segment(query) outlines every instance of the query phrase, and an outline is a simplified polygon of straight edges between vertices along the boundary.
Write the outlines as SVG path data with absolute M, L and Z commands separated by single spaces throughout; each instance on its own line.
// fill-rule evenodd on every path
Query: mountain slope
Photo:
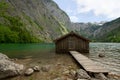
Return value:
M 68 16 L 61 10 L 60 9 L 52 0 L 0 0 L 0 30 L 3 32 L 0 32 L 0 37 L 2 37 L 2 39 L 0 39 L 0 42 L 50 42 L 58 36 L 62 35 L 67 33 L 69 31 L 66 28 L 66 27 L 70 21 Z M 58 13 L 58 12 L 60 13 L 55 15 L 55 13 Z M 5 30 L 9 29 L 8 30 L 8 31 Z M 5 33 L 8 32 L 7 34 Z M 6 28 L 8 29 L 5 29 Z M 13 34 L 15 35 L 12 35 Z
M 86 37 L 92 40 L 93 41 L 99 42 L 97 41 L 102 42 L 120 42 L 120 18 L 118 18 L 109 22 L 105 22 L 104 24 L 102 23 L 103 24 L 99 23 L 72 23 L 71 29 L 75 31 L 81 35 Z
M 91 23 L 72 23 L 71 28 L 71 29 L 75 31 L 81 35 L 87 37 L 85 38 L 93 39 L 94 31 L 101 27 L 99 24 Z
M 98 29 L 94 32 L 94 37 L 95 37 L 97 41 L 111 42 L 120 42 L 120 18 L 118 18 L 114 20 L 106 23 L 103 25 Z
M 74 31 L 85 37 L 90 39 L 94 41 L 119 42 L 120 42 L 120 22 L 120 18 L 117 19 L 109 22 L 104 23 L 72 23 L 66 13 L 59 8 L 56 3 L 51 0 L 0 0 L 0 43 L 4 43 L 8 42 L 11 43 L 18 42 L 22 43 L 29 42 L 51 42 L 56 38 L 67 33 L 69 32 L 67 31 Z

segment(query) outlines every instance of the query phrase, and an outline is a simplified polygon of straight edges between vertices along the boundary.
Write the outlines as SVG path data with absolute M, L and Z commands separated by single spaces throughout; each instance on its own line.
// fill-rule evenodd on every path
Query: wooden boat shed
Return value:
M 68 53 L 70 51 L 77 51 L 83 53 L 89 53 L 89 42 L 91 41 L 79 35 L 72 31 L 72 32 L 69 33 L 55 40 L 54 40 L 56 48 L 56 53 Z

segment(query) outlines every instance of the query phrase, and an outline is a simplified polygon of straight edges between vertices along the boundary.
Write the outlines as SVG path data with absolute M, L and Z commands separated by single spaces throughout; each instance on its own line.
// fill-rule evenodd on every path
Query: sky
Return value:
M 120 0 L 52 0 L 56 2 L 61 9 L 67 13 L 70 18 L 72 22 L 86 22 L 84 23 L 91 22 L 97 22 L 106 21 L 110 21 L 115 19 L 119 17 L 120 17 Z

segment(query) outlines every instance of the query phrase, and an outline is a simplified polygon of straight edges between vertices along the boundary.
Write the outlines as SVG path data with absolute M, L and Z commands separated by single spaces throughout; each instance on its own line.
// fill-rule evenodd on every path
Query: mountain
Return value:
M 1 43 L 10 42 L 10 43 L 15 42 L 22 42 L 20 43 L 29 42 L 50 42 L 57 37 L 64 34 L 68 33 L 68 30 L 66 26 L 69 26 L 70 22 L 70 20 L 66 13 L 59 8 L 56 3 L 51 0 L 0 0 L 0 41 Z
M 109 22 L 91 23 L 74 23 L 70 21 L 70 19 L 66 13 L 60 9 L 58 5 L 52 0 L 0 0 L 0 43 L 18 43 L 37 42 L 51 42 L 58 37 L 67 33 L 71 31 L 74 31 L 83 36 L 90 39 L 90 40 L 94 41 L 113 42 L 120 42 L 120 18 L 114 20 Z
M 92 41 L 96 41 L 99 42 L 97 41 L 102 42 L 120 42 L 120 18 L 118 18 L 116 19 L 108 22 L 96 23 L 72 23 L 71 29 L 75 31 L 83 36 L 84 36 L 92 40 Z
M 71 30 L 73 30 L 79 34 L 86 37 L 87 38 L 91 39 L 92 41 L 94 33 L 97 29 L 101 27 L 100 25 L 102 24 L 96 23 L 98 24 L 94 23 L 72 23 L 71 26 Z
M 109 22 L 107 22 L 100 27 L 100 28 L 95 31 L 94 32 L 94 37 L 95 37 L 97 41 L 108 42 L 120 42 L 120 18 L 118 18 Z

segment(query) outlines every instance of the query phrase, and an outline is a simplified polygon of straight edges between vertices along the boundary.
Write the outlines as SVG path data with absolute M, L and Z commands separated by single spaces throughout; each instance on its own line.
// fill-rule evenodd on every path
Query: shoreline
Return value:
M 22 59 L 18 59 L 13 62 L 17 63 L 22 64 L 26 66 L 26 67 L 30 67 L 36 65 L 40 66 L 41 67 L 45 66 L 49 66 L 49 70 L 46 72 L 42 71 L 38 72 L 36 72 L 30 76 L 26 77 L 27 76 L 22 75 L 15 77 L 7 79 L 4 80 L 41 80 L 39 79 L 46 80 L 53 80 L 57 78 L 63 77 L 65 80 L 66 78 L 66 80 L 71 78 L 70 71 L 75 71 L 79 69 L 81 69 L 79 65 L 75 63 L 77 62 L 71 57 L 67 55 L 68 57 L 66 59 L 64 58 L 65 61 L 64 62 L 62 57 L 60 58 L 56 58 L 56 60 L 54 59 L 50 61 L 46 61 L 48 60 L 44 61 L 43 59 L 43 61 L 36 59 L 28 58 Z M 120 76 L 120 75 L 113 74 L 109 74 L 108 77 L 109 78 L 111 78 L 108 80 L 114 80 L 112 79 L 119 80 Z M 66 62 L 70 63 L 72 64 L 65 64 Z M 73 80 L 72 78 L 71 80 Z

